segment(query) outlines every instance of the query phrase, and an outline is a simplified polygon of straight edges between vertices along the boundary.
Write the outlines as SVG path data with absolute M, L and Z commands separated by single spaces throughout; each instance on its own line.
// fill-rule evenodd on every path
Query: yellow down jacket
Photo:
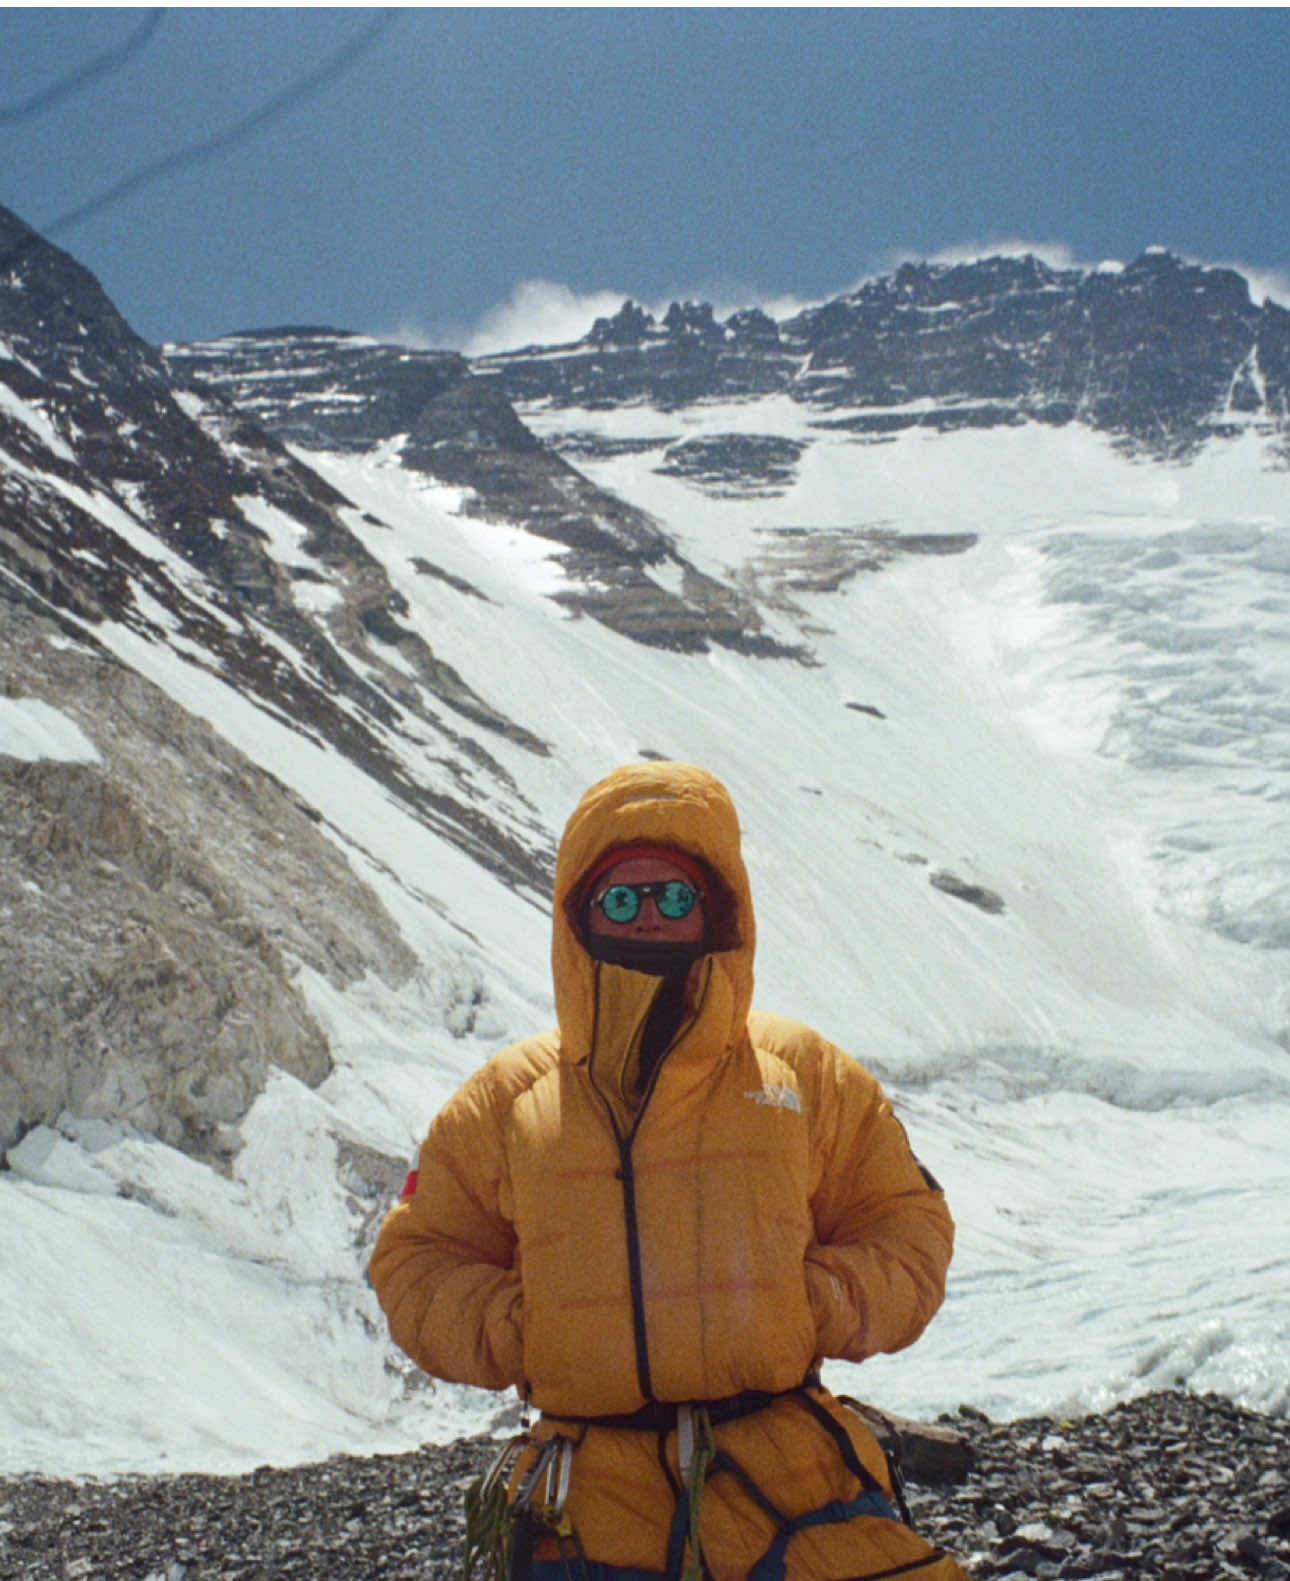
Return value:
M 954 1231 L 942 1194 L 920 1168 L 879 1085 L 858 1063 L 803 1025 L 751 1011 L 755 923 L 734 808 L 722 784 L 695 766 L 649 762 L 617 771 L 588 792 L 570 819 L 559 850 L 554 899 L 553 971 L 559 1029 L 505 1049 L 474 1074 L 437 1117 L 421 1150 L 415 1192 L 387 1217 L 371 1262 L 371 1277 L 397 1343 L 432 1376 L 498 1390 L 513 1385 L 542 1411 L 537 1437 L 560 1433 L 577 1440 L 567 1511 L 585 1554 L 594 1561 L 664 1575 L 678 1493 L 677 1434 L 585 1420 L 630 1417 L 652 1402 L 718 1402 L 755 1390 L 780 1397 L 714 1429 L 722 1459 L 701 1497 L 701 1548 L 715 1581 L 748 1578 L 787 1523 L 856 1499 L 862 1487 L 819 1412 L 840 1425 L 869 1477 L 890 1491 L 883 1455 L 858 1416 L 808 1378 L 823 1357 L 862 1358 L 910 1345 L 940 1306 Z M 711 950 L 690 970 L 686 1014 L 641 1098 L 634 1087 L 640 1033 L 661 979 L 590 958 L 576 916 L 582 877 L 611 848 L 642 843 L 671 845 L 697 857 L 717 879 L 706 902 Z M 892 1574 L 939 1581 L 962 1573 L 895 1520 L 862 1512 L 845 1519 L 813 1519 L 782 1542 L 789 1581 L 830 1581 Z

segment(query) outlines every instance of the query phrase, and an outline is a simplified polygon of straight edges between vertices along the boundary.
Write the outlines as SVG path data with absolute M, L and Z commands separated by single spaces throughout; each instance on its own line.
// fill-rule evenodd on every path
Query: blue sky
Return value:
M 1290 17 L 1286 8 L 440 9 L 427 10 L 189 9 L 169 11 L 0 9 L 0 200 L 91 267 L 135 328 L 152 340 L 200 338 L 239 328 L 312 322 L 471 348 L 576 332 L 628 294 L 652 307 L 679 296 L 775 307 L 825 298 L 903 259 L 1029 245 L 1052 259 L 1090 265 L 1162 244 L 1191 258 L 1245 266 L 1259 289 L 1290 300 Z

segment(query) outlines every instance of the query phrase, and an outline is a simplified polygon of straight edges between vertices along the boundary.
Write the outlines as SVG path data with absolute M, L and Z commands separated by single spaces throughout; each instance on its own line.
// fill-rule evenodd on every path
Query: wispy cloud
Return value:
M 605 288 L 585 291 L 542 278 L 520 281 L 503 301 L 487 310 L 473 326 L 440 324 L 428 328 L 405 321 L 393 332 L 378 337 L 421 348 L 452 348 L 476 357 L 525 347 L 564 345 L 584 339 L 597 318 L 614 316 L 629 299 L 660 320 L 672 302 L 710 302 L 719 321 L 739 310 L 758 306 L 776 320 L 786 319 L 826 298 L 809 299 L 782 293 L 770 293 L 736 284 L 673 290 L 654 300 L 628 290 Z
M 1015 237 L 982 240 L 968 240 L 940 248 L 921 257 L 928 263 L 952 265 L 973 262 L 992 257 L 1023 257 L 1033 255 L 1053 269 L 1094 269 L 1102 266 L 1103 261 L 1081 260 L 1067 243 L 1050 240 L 1031 240 Z M 916 250 L 890 251 L 882 261 L 882 269 L 885 273 L 907 260 L 921 256 Z
M 632 293 L 609 289 L 584 292 L 543 278 L 519 282 L 504 301 L 489 309 L 468 333 L 460 349 L 472 356 L 533 345 L 546 346 L 576 342 L 587 335 L 596 318 L 615 314 Z

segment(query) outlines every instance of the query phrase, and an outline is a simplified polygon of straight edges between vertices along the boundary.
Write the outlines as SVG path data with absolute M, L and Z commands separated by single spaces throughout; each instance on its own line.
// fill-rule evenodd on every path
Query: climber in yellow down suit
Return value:
M 421 1150 L 414 1186 L 384 1222 L 370 1272 L 396 1342 L 432 1376 L 491 1389 L 517 1388 L 541 1413 L 509 1484 L 512 1502 L 539 1456 L 559 1450 L 559 1488 L 511 1551 L 511 1574 L 541 1581 L 710 1577 L 712 1581 L 873 1581 L 889 1576 L 938 1581 L 964 1577 L 955 1560 L 916 1536 L 896 1515 L 885 1455 L 860 1417 L 818 1382 L 823 1357 L 857 1360 L 911 1345 L 941 1305 L 954 1228 L 939 1187 L 917 1162 L 880 1086 L 857 1062 L 804 1025 L 751 1010 L 755 922 L 734 807 L 724 786 L 700 768 L 671 762 L 623 767 L 587 792 L 564 830 L 555 876 L 553 962 L 558 1028 L 507 1048 L 475 1073 L 438 1115 Z

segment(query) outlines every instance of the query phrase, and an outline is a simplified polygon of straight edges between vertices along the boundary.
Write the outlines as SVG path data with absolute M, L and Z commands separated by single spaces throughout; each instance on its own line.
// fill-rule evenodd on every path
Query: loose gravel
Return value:
M 908 1489 L 915 1526 L 956 1553 L 973 1577 L 1059 1581 L 1210 1581 L 1290 1578 L 1290 1421 L 1259 1416 L 1218 1397 L 1162 1392 L 1069 1422 L 1046 1417 L 998 1424 L 967 1408 L 943 1421 L 969 1440 L 974 1467 L 961 1484 Z M 193 1475 L 76 1482 L 30 1476 L 0 1482 L 0 1577 L 8 1581 L 391 1581 L 457 1581 L 461 1574 L 462 1492 L 496 1452 L 495 1441 L 475 1439 L 393 1456 L 347 1457 L 286 1469 L 264 1467 L 240 1477 Z

